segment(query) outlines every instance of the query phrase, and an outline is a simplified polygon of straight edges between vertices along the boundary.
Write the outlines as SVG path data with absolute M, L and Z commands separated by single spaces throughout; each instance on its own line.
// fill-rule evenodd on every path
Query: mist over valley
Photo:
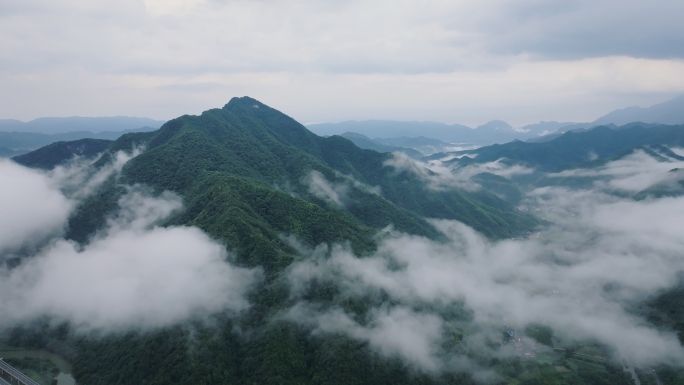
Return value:
M 635 368 L 646 381 L 655 367 L 664 378 L 679 379 L 683 360 L 681 302 L 684 240 L 679 220 L 684 214 L 684 126 L 634 124 L 623 127 L 599 127 L 539 143 L 519 142 L 410 158 L 406 153 L 363 150 L 341 136 L 320 137 L 280 112 L 252 98 L 234 98 L 222 108 L 173 119 L 155 131 L 126 134 L 114 141 L 59 142 L 0 163 L 3 184 L 0 253 L 3 263 L 0 302 L 6 313 L 1 322 L 3 346 L 53 350 L 72 361 L 74 378 L 80 383 L 111 383 L 116 378 L 139 378 L 179 384 L 206 375 L 198 364 L 215 355 L 228 355 L 209 366 L 238 381 L 268 382 L 270 377 L 357 380 L 497 383 L 536 377 L 529 371 L 552 367 L 539 378 L 606 383 L 631 380 L 622 367 Z M 144 374 L 110 362 L 113 354 L 119 363 L 150 359 L 155 370 Z
M 498 0 L 466 1 L 362 0 L 152 0 L 94 1 L 0 0 L 0 249 L 0 385 L 214 385 L 684 385 L 684 43 L 684 2 L 675 0 L 572 1 Z

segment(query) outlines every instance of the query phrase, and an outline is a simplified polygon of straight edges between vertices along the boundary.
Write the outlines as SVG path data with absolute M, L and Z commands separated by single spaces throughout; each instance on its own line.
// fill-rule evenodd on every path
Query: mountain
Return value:
M 47 117 L 35 119 L 28 122 L 23 122 L 18 120 L 6 119 L 0 119 L 0 131 L 8 132 L 12 131 L 51 134 L 67 133 L 77 131 L 90 131 L 95 133 L 105 131 L 118 131 L 116 132 L 144 127 L 158 128 L 165 122 L 163 121 L 146 118 L 118 116 L 114 117 Z
M 4 132 L 0 131 L 0 147 L 4 147 L 13 150 L 7 156 L 3 156 L 0 152 L 0 157 L 9 157 L 45 146 L 49 144 L 61 141 L 72 141 L 87 138 L 109 140 L 114 140 L 126 133 L 135 132 L 143 132 L 156 130 L 158 128 L 148 127 L 141 127 L 139 128 L 129 129 L 121 131 L 106 131 L 95 133 L 87 131 L 78 131 L 55 134 L 47 134 L 31 132 L 20 132 L 16 131 L 8 132 Z
M 337 226 L 324 236 L 308 232 L 305 226 L 300 227 L 305 233 L 297 234 L 313 244 L 344 239 L 357 239 L 360 245 L 372 228 L 381 228 L 391 224 L 401 231 L 429 236 L 437 233 L 421 217 L 457 219 L 492 237 L 510 236 L 533 227 L 537 222 L 519 213 L 510 204 L 487 192 L 441 191 L 428 189 L 420 176 L 408 171 L 384 166 L 394 155 L 359 148 L 341 136 L 319 137 L 291 118 L 253 99 L 247 98 L 233 98 L 224 108 L 205 111 L 201 116 L 185 116 L 169 121 L 156 132 L 126 134 L 113 143 L 111 150 L 130 149 L 132 143 L 145 144 L 148 150 L 128 163 L 123 179 L 132 184 L 139 183 L 151 186 L 156 190 L 168 189 L 184 196 L 189 208 L 183 222 L 193 223 L 211 234 L 223 239 L 237 239 L 236 234 L 213 234 L 215 225 L 211 221 L 221 217 L 220 211 L 202 216 L 205 222 L 199 223 L 195 218 L 204 206 L 218 204 L 220 199 L 244 208 L 244 218 L 261 218 L 257 227 L 270 230 L 272 239 L 277 239 L 277 233 L 295 231 L 290 227 L 296 222 L 306 223 L 318 216 L 329 217 L 347 225 Z M 310 191 L 310 176 L 313 171 L 320 173 L 328 183 L 342 185 L 358 183 L 369 188 L 351 188 L 349 200 L 342 211 L 339 205 L 330 205 Z M 267 217 L 252 208 L 255 197 L 263 194 L 267 200 L 262 204 L 276 204 L 295 207 L 302 206 L 301 212 L 311 214 L 300 218 Z M 224 185 L 234 191 L 251 191 L 244 194 L 227 196 L 223 193 L 208 194 Z M 76 239 L 85 240 L 89 234 L 75 230 L 71 233 Z M 277 242 L 269 241 L 274 251 L 285 247 Z M 273 186 L 288 186 L 289 191 L 278 190 Z M 369 191 L 379 187 L 380 195 Z M 352 229 L 347 234 L 339 229 Z M 78 229 L 91 227 L 74 225 Z M 304 199 L 295 199 L 292 194 Z
M 388 145 L 369 138 L 361 134 L 350 132 L 339 135 L 351 141 L 360 148 L 374 150 L 380 152 L 401 152 L 414 159 L 421 159 L 424 155 L 418 151 L 412 148 Z
M 475 130 L 492 133 L 495 132 L 503 133 L 518 132 L 511 126 L 506 122 L 499 120 L 493 120 L 486 123 L 475 128 Z
M 673 125 L 684 124 L 684 95 L 662 103 L 657 104 L 647 108 L 641 107 L 630 107 L 613 111 L 599 118 L 592 123 L 595 125 L 603 125 L 611 123 L 620 126 L 632 122 L 656 123 Z

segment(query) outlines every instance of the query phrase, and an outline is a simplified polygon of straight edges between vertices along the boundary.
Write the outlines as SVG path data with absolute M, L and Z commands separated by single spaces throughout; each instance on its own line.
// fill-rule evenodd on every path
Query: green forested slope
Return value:
M 129 148 L 136 143 L 145 143 L 147 151 L 130 161 L 125 170 L 123 180 L 129 184 L 142 183 L 153 187 L 156 191 L 169 190 L 179 193 L 186 199 L 187 207 L 196 207 L 198 198 L 204 206 L 212 203 L 209 196 L 198 197 L 198 192 L 222 185 L 240 185 L 233 188 L 233 192 L 272 190 L 261 203 L 267 205 L 293 194 L 302 199 L 291 199 L 288 204 L 292 216 L 300 216 L 285 226 L 281 223 L 273 224 L 275 231 L 294 234 L 313 242 L 349 239 L 353 241 L 368 233 L 367 227 L 380 228 L 392 224 L 399 230 L 435 238 L 438 233 L 420 217 L 430 217 L 459 220 L 492 237 L 512 236 L 536 226 L 533 219 L 518 212 L 512 205 L 485 191 L 473 194 L 462 191 L 430 191 L 419 177 L 406 171 L 399 172 L 383 164 L 391 155 L 360 149 L 344 138 L 338 137 L 323 138 L 315 135 L 291 118 L 251 98 L 235 98 L 223 108 L 206 111 L 201 116 L 184 116 L 170 121 L 154 133 L 125 135 L 113 144 L 112 150 Z M 319 171 L 330 183 L 349 184 L 349 198 L 344 208 L 326 203 L 309 192 L 307 178 L 312 171 Z M 323 210 L 343 223 L 344 231 L 356 228 L 353 238 L 344 232 L 323 238 L 308 234 L 314 227 L 300 226 L 297 221 L 309 217 L 309 210 Z M 229 197 L 235 204 L 222 207 L 253 207 L 250 194 L 234 194 Z M 260 209 L 240 210 L 248 222 L 260 217 L 268 228 L 272 226 Z M 210 230 L 218 228 L 207 220 L 193 222 L 214 236 L 221 236 L 228 240 L 235 239 Z M 380 188 L 381 196 L 351 185 L 348 176 L 366 185 Z M 77 215 L 71 227 L 78 227 L 78 222 L 86 219 Z M 85 234 L 74 234 L 75 239 L 85 240 Z M 189 223 L 194 220 L 186 213 L 183 218 Z M 296 208 L 304 204 L 308 209 Z

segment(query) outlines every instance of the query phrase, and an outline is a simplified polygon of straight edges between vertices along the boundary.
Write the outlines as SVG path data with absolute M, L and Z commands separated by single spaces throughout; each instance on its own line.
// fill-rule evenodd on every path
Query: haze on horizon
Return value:
M 0 0 L 0 85 L 0 118 L 27 120 L 45 116 L 144 116 L 160 120 L 222 106 L 233 96 L 249 95 L 286 113 L 303 123 L 374 119 L 441 121 L 475 126 L 496 118 L 517 126 L 545 120 L 589 122 L 616 108 L 653 105 L 684 93 L 684 27 L 679 20 L 684 11 L 684 3 L 675 0 L 639 1 L 503 1 L 358 1 L 327 2 L 308 0 L 124 0 L 116 2 L 92 1 Z

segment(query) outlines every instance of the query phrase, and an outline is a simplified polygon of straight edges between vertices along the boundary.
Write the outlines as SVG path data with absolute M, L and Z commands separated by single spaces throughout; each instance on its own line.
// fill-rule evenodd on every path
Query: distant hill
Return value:
M 429 155 L 438 152 L 453 151 L 455 146 L 452 144 L 433 138 L 428 138 L 424 136 L 417 137 L 408 137 L 386 138 L 374 138 L 373 141 L 393 146 L 412 148 L 424 154 Z
M 370 149 L 376 151 L 385 153 L 388 152 L 401 152 L 414 159 L 419 159 L 424 156 L 422 153 L 412 148 L 388 145 L 369 138 L 361 134 L 350 132 L 339 135 L 351 141 L 360 148 L 365 149 Z
M 630 107 L 613 111 L 599 118 L 592 123 L 595 125 L 599 125 L 611 123 L 615 124 L 619 126 L 632 122 L 656 123 L 673 125 L 684 124 L 684 95 L 665 102 L 657 104 L 647 108 L 639 107 Z
M 109 140 L 93 139 L 87 138 L 68 142 L 60 141 L 23 155 L 16 156 L 12 159 L 18 163 L 28 167 L 44 169 L 51 169 L 70 160 L 76 155 L 91 158 L 101 153 L 110 147 L 113 141 Z
M 518 139 L 522 140 L 539 135 L 531 131 L 525 132 L 515 129 L 505 122 L 498 120 L 494 120 L 477 127 L 473 128 L 458 124 L 450 125 L 436 122 L 396 121 L 368 120 L 370 121 L 349 121 L 337 123 L 330 123 L 314 124 L 307 126 L 312 132 L 323 136 L 340 135 L 346 132 L 356 132 L 371 138 L 428 137 L 451 143 L 486 145 L 497 143 L 505 143 Z
M 48 134 L 28 132 L 4 132 L 0 131 L 0 147 L 5 148 L 6 152 L 0 151 L 0 157 L 9 157 L 21 154 L 60 141 L 72 141 L 87 138 L 109 140 L 114 140 L 127 133 L 134 132 L 144 132 L 156 130 L 156 128 L 150 127 L 139 127 L 141 128 L 130 129 L 119 131 L 107 131 L 96 133 L 85 131 L 79 131 L 55 134 Z
M 677 125 L 684 124 L 684 95 L 670 100 L 647 108 L 641 107 L 631 107 L 615 110 L 599 118 L 592 122 L 582 123 L 576 123 L 542 122 L 523 127 L 522 129 L 536 129 L 541 136 L 528 139 L 529 142 L 546 142 L 554 139 L 569 131 L 579 132 L 603 125 L 616 127 L 634 123 Z
M 346 132 L 356 132 L 372 138 L 379 137 L 408 137 L 425 136 L 442 140 L 449 141 L 457 140 L 459 133 L 471 131 L 469 127 L 457 124 L 451 125 L 436 122 L 376 120 L 368 120 L 366 121 L 348 121 L 337 123 L 324 123 L 307 125 L 307 128 L 318 135 L 325 136 L 340 135 Z
M 640 146 L 653 145 L 684 146 L 684 125 L 675 126 L 659 125 L 644 125 L 635 123 L 616 128 L 601 126 L 582 132 L 576 132 L 570 131 L 548 142 L 532 143 L 517 141 L 501 145 L 493 145 L 473 150 L 454 153 L 465 157 L 452 161 L 456 163 L 485 163 L 504 158 L 509 162 L 517 163 L 547 171 L 556 171 L 590 161 L 592 157 L 605 158 L 626 150 Z M 447 154 L 436 154 L 430 158 L 436 158 Z
M 0 131 L 9 132 L 13 131 L 49 134 L 67 133 L 77 131 L 88 131 L 96 133 L 106 131 L 115 131 L 117 132 L 144 127 L 159 128 L 165 121 L 156 120 L 148 118 L 118 116 L 114 117 L 47 117 L 35 119 L 28 122 L 23 122 L 18 120 L 6 119 L 0 119 Z
M 534 141 L 535 138 L 540 136 L 545 135 L 553 134 L 557 132 L 564 132 L 574 128 L 582 128 L 589 123 L 562 122 L 552 121 L 547 122 L 542 120 L 541 122 L 527 125 L 520 128 L 520 130 L 524 131 L 528 131 L 535 134 L 537 136 L 527 140 L 530 141 Z
M 7 158 L 27 153 L 29 151 L 27 150 L 19 150 L 11 149 L 6 147 L 0 146 L 0 158 Z

